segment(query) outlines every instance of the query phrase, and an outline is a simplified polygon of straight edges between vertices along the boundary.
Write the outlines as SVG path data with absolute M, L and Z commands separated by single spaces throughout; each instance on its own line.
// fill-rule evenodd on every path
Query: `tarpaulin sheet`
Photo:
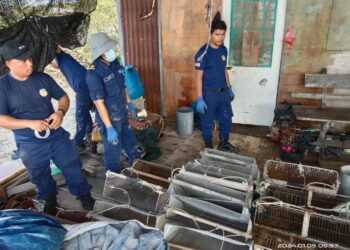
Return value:
M 97 0 L 2 0 L 0 3 L 0 46 L 5 42 L 11 39 L 15 39 L 27 45 L 32 50 L 34 50 L 33 61 L 35 71 L 43 71 L 45 67 L 54 57 L 54 47 L 58 44 L 71 49 L 85 45 L 87 37 L 90 19 L 89 14 L 96 9 Z M 3 61 L 0 65 L 0 75 L 6 71 Z
M 135 249 L 139 250 L 143 249 L 152 250 L 158 250 L 169 249 L 161 231 L 155 228 L 148 227 L 135 220 L 117 223 L 113 223 L 101 221 L 97 222 L 90 222 L 73 225 L 67 225 L 65 226 L 68 231 L 61 249 L 72 250 L 89 249 L 112 250 L 126 249 L 131 250 Z
M 50 250 L 60 249 L 62 243 L 66 233 L 66 230 L 56 221 L 49 217 L 34 211 L 28 210 L 12 209 L 14 210 L 4 210 L 0 211 L 0 250 L 17 250 L 21 249 L 34 250 L 41 250 L 52 249 Z

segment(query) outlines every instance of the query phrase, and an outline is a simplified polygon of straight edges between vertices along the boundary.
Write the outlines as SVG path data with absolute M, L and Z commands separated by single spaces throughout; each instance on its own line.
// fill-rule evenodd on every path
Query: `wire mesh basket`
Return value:
M 156 214 L 163 211 L 164 207 L 167 203 L 169 198 L 167 192 L 164 191 L 163 188 L 151 184 L 142 180 L 128 177 L 124 175 L 115 173 L 108 171 L 106 174 L 106 179 L 103 192 L 104 196 L 113 200 L 120 204 L 129 205 L 135 207 L 144 211 L 154 213 Z
M 196 229 L 190 228 L 175 224 L 171 223 L 166 223 L 164 230 L 165 239 L 166 239 L 171 249 L 192 249 L 211 250 L 215 249 L 226 250 L 233 250 L 231 249 L 240 250 L 249 250 L 253 249 L 253 245 L 251 241 L 245 242 L 241 242 L 235 239 L 234 237 L 230 238 L 230 235 L 217 235 L 210 232 Z
M 96 201 L 95 204 L 92 217 L 94 218 L 93 215 L 98 215 L 119 221 L 137 220 L 146 225 L 154 227 L 160 228 L 164 222 L 164 214 L 156 215 L 149 212 L 148 213 L 133 207 L 126 205 L 121 205 L 113 203 L 102 201 Z
M 301 237 L 282 231 L 278 230 L 268 227 L 258 225 L 254 225 L 253 236 L 254 245 L 254 249 L 263 250 L 272 249 L 270 250 L 279 249 L 304 250 L 323 248 L 322 249 L 332 250 L 337 249 L 337 244 L 328 244 L 324 242 Z
M 167 167 L 159 164 L 149 162 L 141 160 L 137 160 L 133 165 L 131 168 L 127 168 L 122 171 L 123 174 L 127 176 L 140 179 L 148 182 L 152 184 L 160 186 L 166 189 L 169 187 L 170 181 L 168 180 L 171 176 L 172 172 L 172 168 Z
M 182 167 L 187 171 L 210 176 L 214 177 L 219 178 L 230 176 L 237 176 L 249 181 L 253 179 L 251 175 L 248 173 L 241 172 L 240 169 L 235 170 L 228 168 L 224 168 L 223 164 L 220 164 L 220 167 L 212 164 L 213 165 L 208 165 L 196 160 L 195 162 L 189 162 Z
M 276 229 L 277 230 L 281 230 L 299 237 L 309 238 L 315 240 L 332 244 L 338 244 L 343 247 L 350 247 L 350 220 L 343 219 L 335 216 L 330 216 L 314 213 L 314 212 L 289 206 L 279 204 L 263 203 L 257 203 L 256 211 L 255 212 L 254 225 L 258 225 Z
M 350 218 L 350 197 L 332 194 L 319 193 L 311 189 L 304 189 L 290 186 L 284 187 L 272 186 L 268 186 L 262 189 L 261 190 L 262 197 L 275 198 L 285 203 L 286 203 L 314 210 L 320 213 L 328 215 L 334 215 L 346 218 Z
M 339 176 L 337 172 L 333 170 L 326 169 L 298 164 L 270 160 L 266 162 L 264 169 L 264 180 L 275 185 L 281 186 L 285 186 L 289 185 L 294 186 L 305 188 L 309 188 L 311 187 L 321 193 L 331 193 L 336 194 L 339 188 Z
M 260 180 L 260 172 L 257 165 L 256 160 L 253 158 L 248 157 L 239 155 L 232 153 L 225 152 L 213 149 L 205 149 L 205 151 L 201 153 L 202 157 L 199 162 L 206 165 L 211 165 L 237 172 L 243 173 L 252 176 L 255 181 Z

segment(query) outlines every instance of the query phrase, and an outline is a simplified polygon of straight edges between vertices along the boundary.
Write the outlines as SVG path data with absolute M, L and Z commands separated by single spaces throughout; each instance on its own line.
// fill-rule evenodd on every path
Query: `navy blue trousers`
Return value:
M 128 158 L 128 162 L 130 166 L 131 166 L 135 159 L 140 159 L 141 155 L 137 147 L 137 141 L 134 133 L 128 123 L 128 120 L 124 119 L 120 121 L 112 121 L 112 125 L 117 131 L 119 136 L 118 139 L 118 143 L 112 143 L 108 142 L 106 129 L 102 129 L 102 137 L 104 148 L 104 164 L 106 169 L 118 173 L 121 171 L 120 162 L 121 149 L 123 148 L 127 154 Z
M 46 199 L 57 194 L 56 183 L 51 175 L 50 161 L 51 159 L 62 172 L 65 178 L 69 191 L 76 196 L 80 196 L 90 192 L 92 187 L 87 181 L 81 169 L 82 165 L 75 143 L 69 139 L 69 133 L 64 130 L 62 134 L 49 140 L 37 143 L 19 143 L 20 157 L 23 163 L 28 170 L 30 181 L 38 187 L 38 199 Z
M 201 119 L 200 125 L 203 141 L 212 141 L 212 135 L 213 123 L 214 119 L 219 121 L 219 136 L 220 140 L 229 139 L 229 135 L 232 123 L 232 119 L 233 115 L 231 104 L 231 98 L 228 89 L 222 92 L 216 92 L 212 90 L 207 90 L 203 91 L 203 97 L 206 103 L 208 108 L 206 109 L 204 114 L 199 114 Z
M 90 112 L 90 108 L 92 104 L 92 102 L 80 102 L 78 98 L 77 97 L 76 110 L 75 116 L 76 122 L 76 131 L 74 139 L 76 144 L 78 145 L 82 145 L 84 141 L 84 137 L 87 136 L 87 137 L 91 135 L 93 127 L 93 123 Z

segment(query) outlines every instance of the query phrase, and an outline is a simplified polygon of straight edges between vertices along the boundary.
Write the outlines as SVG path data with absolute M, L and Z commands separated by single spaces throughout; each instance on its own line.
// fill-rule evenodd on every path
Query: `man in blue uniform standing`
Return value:
M 76 111 L 75 115 L 76 123 L 76 131 L 74 139 L 79 151 L 83 151 L 86 147 L 84 141 L 84 137 L 88 138 L 91 137 L 91 133 L 93 128 L 93 124 L 92 119 L 90 113 L 90 109 L 93 103 L 89 95 L 89 91 L 87 86 L 85 82 L 86 69 L 78 62 L 74 58 L 57 47 L 56 50 L 56 56 L 51 65 L 56 68 L 60 69 L 69 84 L 76 93 Z
M 238 148 L 229 143 L 229 134 L 232 122 L 232 118 L 233 114 L 231 105 L 234 95 L 231 87 L 226 69 L 227 59 L 227 48 L 223 45 L 227 28 L 225 22 L 221 21 L 218 13 L 214 19 L 211 26 L 211 35 L 209 43 L 202 46 L 197 53 L 195 57 L 196 82 L 198 99 L 197 100 L 197 111 L 199 112 L 201 120 L 201 132 L 206 148 L 213 148 L 212 137 L 212 131 L 214 118 L 219 121 L 219 137 L 220 141 L 218 147 L 219 150 L 234 152 L 239 152 Z
M 80 200 L 84 209 L 91 210 L 95 202 L 91 197 L 90 192 L 91 188 L 81 170 L 82 164 L 76 146 L 69 138 L 69 133 L 61 127 L 63 118 L 69 107 L 69 101 L 68 97 L 65 93 L 50 76 L 44 73 L 33 72 L 33 66 L 31 57 L 32 53 L 25 45 L 15 40 L 10 40 L 4 44 L 0 49 L 0 53 L 10 71 L 0 78 L 0 126 L 12 130 L 14 134 L 16 142 L 20 150 L 20 157 L 27 169 L 31 182 L 37 186 L 38 190 L 38 199 L 45 200 L 44 212 L 55 215 L 57 211 L 56 188 L 56 184 L 51 175 L 50 161 L 51 159 L 64 174 L 69 191 Z M 51 102 L 52 98 L 58 101 L 58 109 L 55 111 Z
M 124 70 L 117 60 L 114 48 L 118 42 L 108 37 L 105 33 L 100 32 L 92 35 L 89 42 L 90 47 L 92 54 L 92 65 L 86 75 L 86 82 L 90 91 L 90 95 L 96 106 L 97 111 L 96 120 L 102 131 L 102 138 L 105 151 L 104 156 L 104 163 L 106 169 L 116 173 L 120 172 L 120 159 L 121 147 L 125 150 L 128 156 L 129 165 L 132 165 L 135 159 L 140 159 L 140 153 L 137 147 L 137 143 L 135 135 L 128 123 L 126 105 L 134 117 L 136 117 L 136 113 L 132 103 L 128 95 L 124 82 Z

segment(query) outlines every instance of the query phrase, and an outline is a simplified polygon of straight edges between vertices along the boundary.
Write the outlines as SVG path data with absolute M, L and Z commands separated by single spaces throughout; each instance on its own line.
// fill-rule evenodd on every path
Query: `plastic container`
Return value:
M 144 88 L 140 77 L 137 70 L 135 69 L 133 65 L 128 65 L 126 66 L 125 67 L 125 84 L 127 88 L 130 99 L 133 100 L 138 98 L 144 95 Z
M 193 109 L 190 107 L 180 107 L 182 108 L 178 108 L 176 114 L 176 119 L 177 133 L 181 136 L 187 137 L 188 136 L 192 135 L 193 131 L 194 120 Z

